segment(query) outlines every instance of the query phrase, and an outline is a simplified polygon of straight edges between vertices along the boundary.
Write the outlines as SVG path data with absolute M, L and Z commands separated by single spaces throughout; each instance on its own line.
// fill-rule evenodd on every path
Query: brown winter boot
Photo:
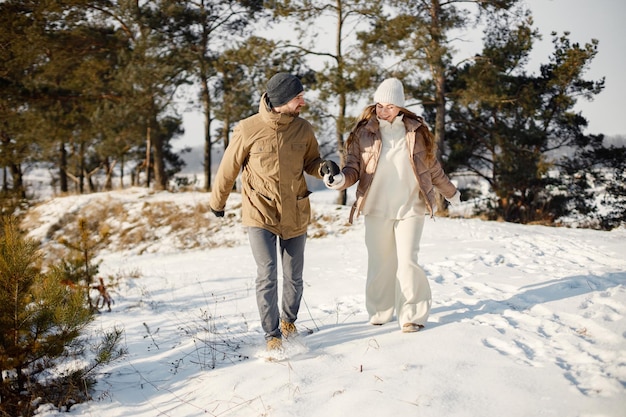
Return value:
M 282 340 L 279 338 L 275 337 L 271 337 L 271 338 L 267 340 L 267 350 L 269 351 L 280 350 L 282 347 Z
M 297 329 L 294 323 L 287 322 L 283 320 L 281 320 L 280 325 L 280 329 L 283 337 L 287 338 L 293 335 L 297 335 Z

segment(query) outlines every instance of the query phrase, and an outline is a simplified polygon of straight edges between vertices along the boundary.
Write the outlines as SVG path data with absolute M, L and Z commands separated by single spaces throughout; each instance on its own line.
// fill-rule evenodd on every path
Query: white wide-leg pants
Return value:
M 424 325 L 428 318 L 432 303 L 431 289 L 425 273 L 418 263 L 419 246 L 425 220 L 425 216 L 416 216 L 401 220 L 391 220 L 369 216 L 365 216 L 365 241 L 368 253 L 368 268 L 366 286 L 366 307 L 372 324 L 383 324 L 392 320 L 395 309 L 400 327 L 407 323 L 412 323 Z

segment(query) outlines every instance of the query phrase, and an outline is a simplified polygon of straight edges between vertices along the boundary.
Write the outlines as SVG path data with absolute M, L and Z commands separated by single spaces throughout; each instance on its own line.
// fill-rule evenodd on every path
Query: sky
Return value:
M 570 31 L 570 39 L 583 45 L 594 39 L 599 39 L 599 50 L 584 78 L 597 81 L 605 76 L 605 89 L 591 101 L 580 100 L 576 108 L 589 122 L 587 133 L 596 134 L 602 133 L 608 136 L 626 135 L 626 126 L 622 112 L 626 107 L 626 77 L 624 73 L 626 66 L 626 26 L 623 21 L 626 17 L 626 3 L 622 0 L 525 0 L 533 14 L 535 25 L 544 38 L 534 46 L 529 68 L 537 72 L 540 63 L 546 63 L 553 50 L 551 32 L 556 31 L 560 36 L 565 31 Z M 174 143 L 176 148 L 203 145 L 203 120 L 199 111 L 188 111 L 182 114 L 186 134 Z M 479 44 L 465 43 L 468 56 L 472 56 Z
M 433 307 L 425 329 L 415 334 L 401 334 L 396 320 L 381 326 L 369 326 L 364 300 L 367 259 L 362 218 L 347 227 L 349 207 L 331 204 L 337 192 L 321 191 L 311 194 L 314 221 L 306 247 L 303 300 L 296 324 L 301 334 L 284 342 L 285 350 L 272 356 L 266 351 L 254 296 L 255 267 L 239 217 L 240 195 L 230 195 L 223 220 L 210 216 L 210 228 L 198 227 L 194 234 L 198 247 L 183 244 L 185 230 L 152 226 L 156 239 L 146 239 L 125 250 L 107 249 L 100 254 L 100 271 L 114 300 L 112 311 L 99 313 L 87 333 L 90 344 L 115 327 L 122 330 L 126 356 L 99 370 L 92 401 L 72 406 L 68 414 L 47 405 L 39 405 L 39 417 L 197 417 L 204 416 L 271 417 L 376 417 L 387 416 L 444 417 L 536 416 L 571 417 L 624 417 L 626 399 L 626 228 L 604 231 L 524 225 L 459 218 L 427 219 L 418 260 L 427 273 L 433 294 Z M 127 190 L 54 198 L 30 210 L 24 225 L 32 238 L 45 240 L 49 232 L 63 233 L 58 221 L 68 213 L 86 214 L 95 207 L 117 206 L 123 217 L 108 220 L 133 231 L 147 223 L 146 206 L 164 208 L 171 202 L 183 217 L 209 202 L 210 193 L 157 193 L 133 187 Z

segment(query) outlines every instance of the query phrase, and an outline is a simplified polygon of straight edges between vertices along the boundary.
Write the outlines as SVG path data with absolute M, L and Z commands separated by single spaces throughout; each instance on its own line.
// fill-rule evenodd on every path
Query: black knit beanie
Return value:
M 267 96 L 273 108 L 281 106 L 287 103 L 303 91 L 303 86 L 300 80 L 295 76 L 289 73 L 283 73 L 276 73 L 267 83 Z

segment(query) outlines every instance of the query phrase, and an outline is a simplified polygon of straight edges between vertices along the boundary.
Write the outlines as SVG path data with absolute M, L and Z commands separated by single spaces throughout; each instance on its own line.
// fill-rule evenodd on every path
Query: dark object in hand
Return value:
M 328 181 L 331 185 L 334 181 L 333 177 L 341 172 L 339 167 L 334 161 L 330 160 L 325 160 L 321 168 L 321 171 L 323 175 L 329 175 Z
M 330 160 L 325 160 L 322 166 L 321 171 L 323 175 L 329 174 L 332 176 L 336 175 L 340 173 L 340 169 L 339 167 L 334 161 Z

